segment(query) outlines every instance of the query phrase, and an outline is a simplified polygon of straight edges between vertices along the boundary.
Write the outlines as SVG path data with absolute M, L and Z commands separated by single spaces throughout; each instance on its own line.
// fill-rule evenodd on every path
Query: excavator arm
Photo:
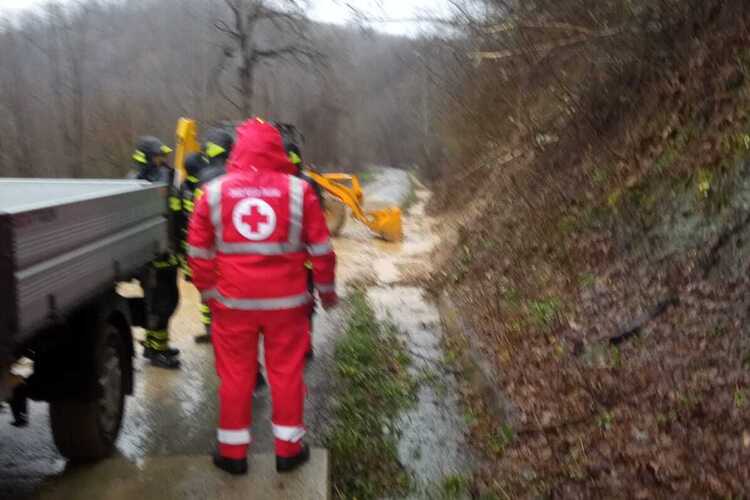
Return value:
M 350 208 L 352 212 L 352 216 L 387 241 L 400 241 L 403 237 L 401 214 L 401 210 L 396 207 L 373 211 L 365 211 L 362 205 L 363 199 L 363 193 L 358 178 L 349 174 L 335 173 L 322 174 L 308 169 L 305 173 L 324 190 Z M 344 183 L 349 183 L 349 186 Z

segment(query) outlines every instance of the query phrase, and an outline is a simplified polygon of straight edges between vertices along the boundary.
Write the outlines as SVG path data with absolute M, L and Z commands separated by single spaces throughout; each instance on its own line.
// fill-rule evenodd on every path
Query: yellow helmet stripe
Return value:
M 206 142 L 206 148 L 205 152 L 206 156 L 210 158 L 214 158 L 226 152 L 226 149 L 212 142 Z

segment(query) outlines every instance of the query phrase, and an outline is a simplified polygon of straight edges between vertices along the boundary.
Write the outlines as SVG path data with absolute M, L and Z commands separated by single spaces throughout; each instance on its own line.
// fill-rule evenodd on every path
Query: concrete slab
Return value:
M 271 454 L 252 455 L 249 459 L 249 472 L 247 476 L 234 477 L 215 468 L 207 456 L 167 456 L 150 458 L 134 463 L 122 458 L 114 458 L 95 465 L 71 468 L 57 477 L 50 478 L 36 497 L 42 500 L 84 500 L 88 499 L 131 500 L 326 500 L 330 498 L 328 451 L 321 449 L 313 449 L 310 462 L 299 470 L 287 475 L 278 475 L 275 470 L 275 457 Z

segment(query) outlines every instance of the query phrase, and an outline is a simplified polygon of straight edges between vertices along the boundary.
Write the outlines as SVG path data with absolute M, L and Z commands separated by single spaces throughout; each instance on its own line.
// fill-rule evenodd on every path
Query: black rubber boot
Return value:
M 310 453 L 309 446 L 305 443 L 303 443 L 301 452 L 294 457 L 276 457 L 276 468 L 278 473 L 286 473 L 291 472 L 308 462 L 310 457 Z
M 151 359 L 162 351 L 158 351 L 152 348 L 148 348 L 144 346 L 143 357 L 147 359 Z M 171 356 L 177 356 L 181 353 L 180 349 L 170 347 L 164 352 Z M 142 341 L 142 345 L 144 344 Z
M 9 403 L 14 419 L 11 425 L 18 427 L 24 427 L 28 426 L 28 387 L 24 382 L 15 388 Z
M 217 451 L 213 457 L 213 462 L 216 467 L 232 475 L 242 475 L 247 474 L 248 466 L 247 459 L 233 459 L 222 457 Z
M 144 357 L 150 360 L 151 364 L 156 367 L 170 369 L 179 369 L 181 364 L 178 355 L 170 354 L 170 351 L 157 351 L 147 347 L 144 351 Z

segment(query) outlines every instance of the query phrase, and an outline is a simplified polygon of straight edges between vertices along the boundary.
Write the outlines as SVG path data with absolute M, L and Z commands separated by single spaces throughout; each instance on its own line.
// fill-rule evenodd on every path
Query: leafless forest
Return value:
M 129 167 L 129 155 L 135 136 L 152 133 L 171 141 L 178 116 L 196 117 L 202 127 L 255 114 L 297 124 L 306 136 L 306 159 L 314 163 L 354 170 L 373 162 L 408 167 L 433 164 L 440 151 L 432 125 L 439 79 L 434 70 L 440 57 L 452 57 L 438 38 L 422 39 L 389 36 L 354 25 L 346 27 L 316 23 L 307 18 L 303 6 L 294 0 L 274 3 L 252 0 L 139 0 L 127 1 L 82 0 L 47 6 L 3 21 L 0 31 L 0 138 L 0 173 L 4 176 L 51 176 L 96 177 L 121 176 Z

